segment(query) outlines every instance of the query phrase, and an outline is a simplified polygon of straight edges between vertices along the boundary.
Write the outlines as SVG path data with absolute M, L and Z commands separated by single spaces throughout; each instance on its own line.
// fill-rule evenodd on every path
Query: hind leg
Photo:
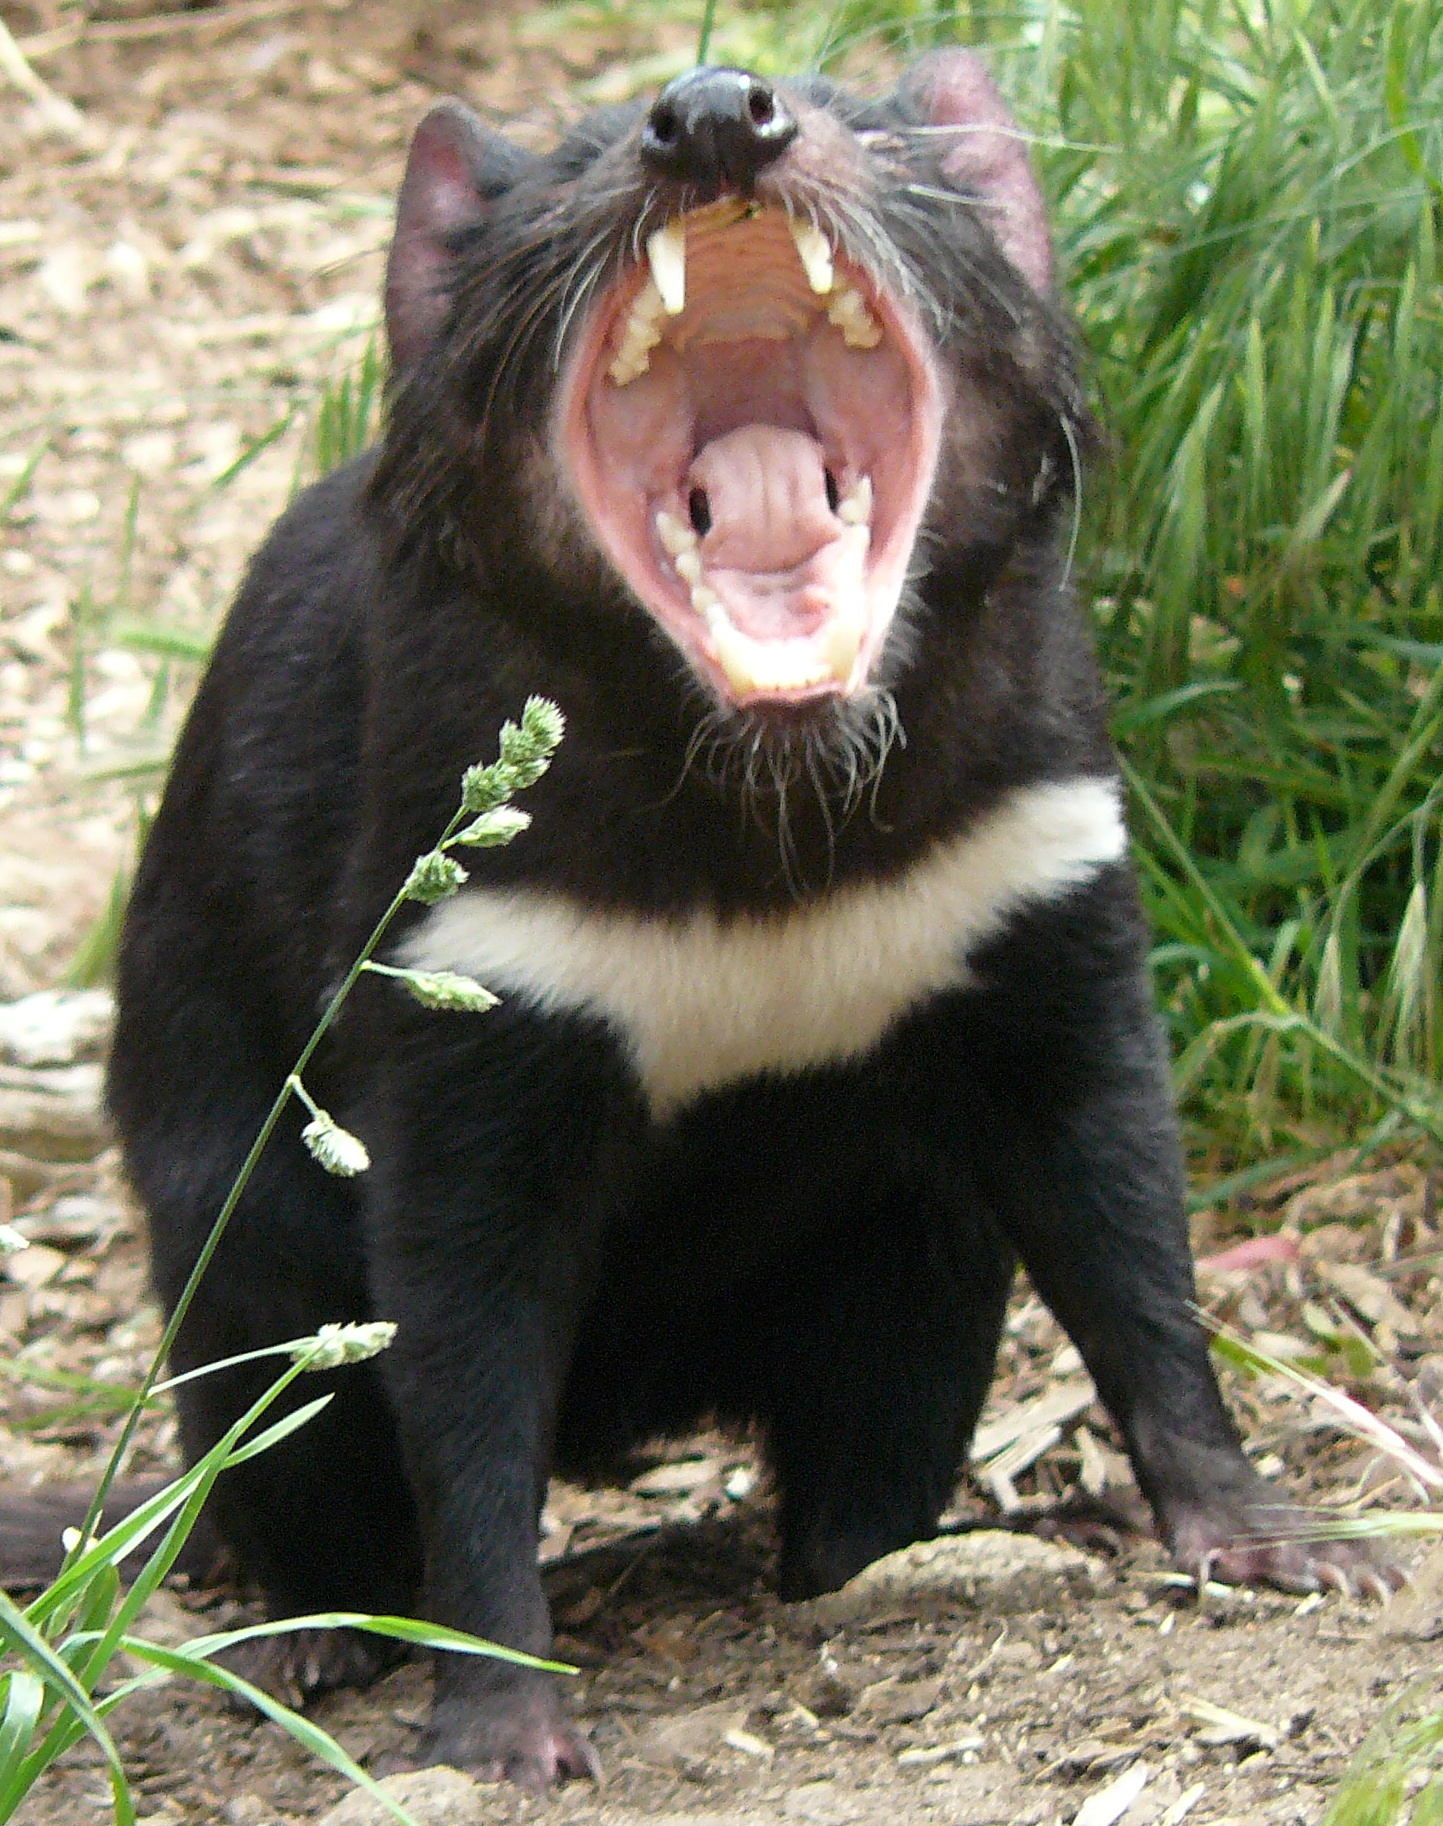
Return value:
M 215 1524 L 245 1572 L 260 1585 L 270 1618 L 337 1610 L 413 1613 L 420 1576 L 413 1508 L 399 1454 L 390 1408 L 373 1363 L 298 1378 L 259 1424 L 268 1425 L 288 1409 L 328 1394 L 331 1403 L 290 1437 L 221 1477 L 212 1500 Z M 268 1271 L 264 1255 L 252 1239 L 234 1251 L 221 1250 L 213 1266 L 214 1288 L 203 1283 L 173 1354 L 177 1369 L 314 1331 L 325 1323 L 367 1316 L 363 1287 L 343 1276 L 327 1285 L 292 1280 L 293 1264 L 270 1263 L 273 1280 L 263 1313 L 234 1304 L 227 1293 L 239 1277 L 253 1294 Z M 385 1638 L 347 1631 L 282 1636 L 258 1646 L 246 1669 L 266 1684 L 297 1696 L 370 1681 L 398 1652 Z M 177 1391 L 187 1459 L 193 1463 L 266 1388 L 285 1362 L 268 1357 L 258 1364 L 201 1378 Z
M 220 1478 L 209 1509 L 243 1572 L 258 1582 L 273 1618 L 336 1609 L 394 1612 L 412 1609 L 419 1576 L 415 1524 L 388 1403 L 372 1363 L 299 1378 L 261 1424 L 326 1392 L 334 1399 L 294 1435 Z M 190 995 L 187 1023 L 156 1032 L 153 997 L 133 991 L 118 1029 L 109 1096 L 124 1136 L 130 1171 L 150 1211 L 153 1270 L 164 1305 L 172 1309 L 284 1072 L 272 1072 L 247 1043 L 250 1029 L 221 1002 Z M 312 1162 L 299 1141 L 301 1115 L 285 1112 L 183 1322 L 171 1360 L 176 1373 L 313 1332 L 323 1323 L 364 1319 L 369 1312 L 352 1192 Z M 269 1673 L 291 1690 L 309 1691 L 369 1679 L 393 1652 L 381 1638 L 339 1634 L 277 1639 Z M 176 1394 L 187 1461 L 201 1457 L 284 1368 L 284 1359 L 269 1359 L 188 1382 Z M 188 1036 L 205 1036 L 205 1065 L 185 1060 Z
M 914 1164 L 840 1213 L 777 1317 L 777 1348 L 770 1420 L 771 1451 L 782 1495 L 780 1594 L 794 1600 L 836 1588 L 881 1555 L 932 1535 L 948 1502 L 991 1379 L 1013 1268 L 1013 1254 L 986 1217 L 971 1185 L 918 1171 Z

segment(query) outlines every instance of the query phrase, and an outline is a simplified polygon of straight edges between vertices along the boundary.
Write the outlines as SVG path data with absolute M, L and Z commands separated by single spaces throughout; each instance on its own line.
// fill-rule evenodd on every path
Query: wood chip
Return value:
M 1213 1748 L 1233 1744 L 1255 1744 L 1264 1750 L 1274 1750 L 1282 1740 L 1283 1732 L 1264 1722 L 1252 1719 L 1202 1698 L 1188 1697 L 1181 1701 L 1180 1710 L 1203 1727 L 1196 1734 L 1198 1741 Z
M 1087 1798 L 1074 1817 L 1073 1826 L 1114 1826 L 1138 1798 L 1147 1784 L 1151 1771 L 1147 1762 L 1137 1761 L 1122 1774 Z
M 897 1765 L 904 1768 L 931 1767 L 952 1760 L 957 1760 L 982 1748 L 985 1740 L 979 1735 L 970 1735 L 939 1745 L 928 1747 L 914 1747 L 898 1752 Z
M 0 1149 L 42 1162 L 74 1162 L 94 1160 L 109 1144 L 112 1136 L 99 1108 L 69 1098 L 0 1086 Z
M 1186 1789 L 1178 1799 L 1170 1805 L 1155 1826 L 1180 1826 L 1181 1822 L 1203 1797 L 1206 1792 L 1206 1783 L 1199 1782 Z
M 743 1729 L 733 1728 L 725 1733 L 722 1740 L 724 1744 L 746 1755 L 759 1760 L 770 1760 L 775 1754 L 773 1746 L 757 1736 Z
M 980 1426 L 975 1433 L 971 1450 L 972 1462 L 985 1464 L 1016 1443 L 1038 1433 L 1064 1425 L 1086 1411 L 1096 1397 L 1091 1379 L 1077 1378 L 1022 1403 Z
M 1004 1512 L 1016 1510 L 1019 1501 L 1013 1480 L 1062 1439 L 1064 1427 L 1092 1405 L 1096 1393 L 1089 1378 L 1078 1376 L 1023 1403 L 977 1429 L 971 1451 L 972 1461 Z
M 642 1473 L 631 1481 L 628 1487 L 637 1494 L 651 1496 L 689 1494 L 719 1479 L 721 1468 L 719 1461 L 708 1457 L 662 1464 Z
M 1319 1277 L 1329 1286 L 1364 1320 L 1371 1325 L 1385 1324 L 1400 1336 L 1417 1336 L 1420 1328 L 1413 1314 L 1393 1293 L 1384 1281 L 1361 1266 L 1353 1263 L 1319 1260 L 1314 1265 Z

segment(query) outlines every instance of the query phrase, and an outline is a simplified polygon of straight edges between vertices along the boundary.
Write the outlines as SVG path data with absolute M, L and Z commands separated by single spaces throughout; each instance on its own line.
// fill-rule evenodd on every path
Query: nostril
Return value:
M 688 509 L 693 528 L 699 537 L 705 537 L 710 531 L 712 524 L 712 517 L 707 492 L 702 487 L 695 487 L 689 492 Z
M 753 83 L 747 101 L 747 110 L 752 123 L 760 128 L 771 124 L 775 114 L 775 98 L 773 92 L 763 84 Z
M 835 514 L 840 503 L 840 492 L 837 480 L 833 472 L 828 467 L 824 473 L 827 504 L 830 511 Z
M 679 131 L 679 118 L 676 110 L 670 103 L 663 100 L 658 102 L 650 112 L 649 123 L 652 136 L 658 144 L 665 147 L 675 145 Z

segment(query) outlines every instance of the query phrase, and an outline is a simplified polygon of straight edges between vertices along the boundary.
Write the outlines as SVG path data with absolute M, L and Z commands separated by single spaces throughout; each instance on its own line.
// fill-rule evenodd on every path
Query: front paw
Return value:
M 1271 1585 L 1288 1591 L 1311 1592 L 1325 1587 L 1385 1600 L 1406 1582 L 1406 1576 L 1383 1547 L 1373 1539 L 1340 1537 L 1329 1533 L 1330 1517 L 1289 1502 L 1281 1492 L 1258 1478 L 1243 1498 L 1223 1497 L 1173 1514 L 1166 1532 L 1174 1563 L 1202 1586 L 1210 1579 L 1226 1584 Z
M 590 1741 L 567 1720 L 553 1677 L 516 1669 L 516 1674 L 479 1689 L 465 1686 L 439 1694 L 417 1758 L 423 1764 L 445 1764 L 470 1771 L 487 1781 L 509 1780 L 534 1794 L 543 1795 L 553 1786 L 570 1778 L 600 1779 L 600 1762 Z
M 328 1692 L 344 1688 L 365 1689 L 407 1654 L 405 1644 L 367 1632 L 345 1628 L 299 1630 L 275 1636 L 251 1638 L 217 1655 L 219 1663 L 264 1692 L 294 1708 L 303 1707 Z M 235 1703 L 241 1710 L 250 1710 L 250 1701 L 238 1696 Z

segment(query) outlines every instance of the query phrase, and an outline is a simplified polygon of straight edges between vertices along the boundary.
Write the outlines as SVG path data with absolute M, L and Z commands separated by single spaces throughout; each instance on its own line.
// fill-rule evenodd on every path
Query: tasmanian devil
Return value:
M 316 1094 L 366 1140 L 374 1167 L 355 1182 L 327 1178 L 300 1145 L 300 1115 L 274 1137 L 180 1335 L 177 1370 L 371 1313 L 400 1324 L 384 1359 L 335 1374 L 335 1401 L 314 1424 L 223 1480 L 216 1520 L 276 1613 L 408 1609 L 532 1652 L 551 1640 L 536 1564 L 537 1511 L 552 1467 L 593 1466 L 705 1416 L 756 1426 L 778 1489 L 782 1594 L 818 1594 L 937 1525 L 983 1403 L 1017 1258 L 1077 1344 L 1120 1431 L 1163 1535 L 1183 1567 L 1306 1586 L 1347 1577 L 1354 1549 L 1276 1543 L 1285 1515 L 1240 1451 L 1194 1318 L 1177 1139 L 1098 675 L 1067 577 L 1087 416 L 1029 159 L 989 77 L 969 54 L 937 53 L 876 102 L 813 78 L 777 85 L 733 68 L 694 69 L 646 106 L 591 115 L 545 157 L 522 153 L 451 101 L 427 115 L 410 150 L 385 285 L 393 390 L 379 447 L 302 495 L 256 557 L 201 685 L 140 870 L 124 939 L 110 1098 L 152 1226 L 156 1284 L 171 1303 L 326 992 L 456 804 L 459 778 L 530 692 L 556 700 L 568 731 L 520 842 L 471 856 L 469 885 L 397 926 L 391 962 L 468 972 L 504 997 L 487 1016 L 423 1011 L 387 978 L 367 977 L 309 1077 Z M 594 1766 L 545 1675 L 443 1653 L 426 1755 L 544 1785 Z M 179 1395 L 186 1448 L 202 1452 L 269 1375 L 265 1367 L 191 1382 Z M 373 1647 L 344 1635 L 291 1651 L 290 1679 L 314 1688 L 374 1673 Z

